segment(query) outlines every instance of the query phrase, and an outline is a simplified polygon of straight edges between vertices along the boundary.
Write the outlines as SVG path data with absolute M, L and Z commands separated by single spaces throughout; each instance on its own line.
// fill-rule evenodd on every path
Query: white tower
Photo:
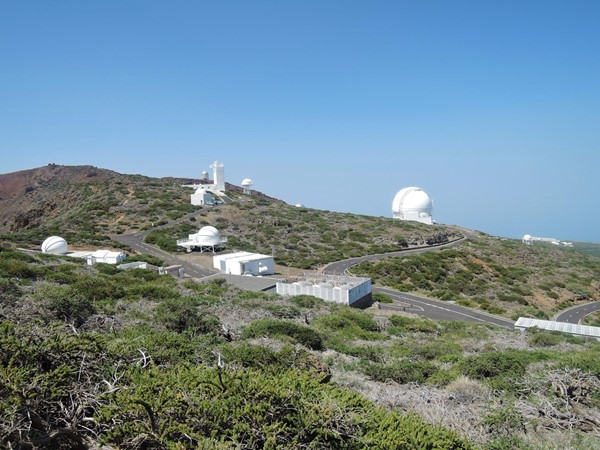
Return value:
M 213 170 L 213 181 L 214 179 L 213 190 L 216 191 L 225 191 L 224 169 L 224 165 L 219 163 L 218 161 L 214 161 L 214 163 L 210 166 Z
M 249 178 L 245 178 L 241 183 L 243 189 L 243 193 L 249 195 L 251 194 L 251 187 L 253 184 L 253 180 Z

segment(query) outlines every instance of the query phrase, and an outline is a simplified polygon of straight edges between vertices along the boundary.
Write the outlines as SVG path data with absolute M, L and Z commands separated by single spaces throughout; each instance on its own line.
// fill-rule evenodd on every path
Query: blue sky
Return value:
M 0 174 L 54 163 L 90 164 L 122 172 L 158 176 L 197 177 L 214 159 L 225 162 L 226 180 L 238 184 L 246 176 L 254 179 L 256 189 L 290 202 L 317 208 L 389 217 L 394 193 L 405 186 L 422 186 L 434 199 L 434 218 L 443 223 L 457 224 L 502 236 L 519 237 L 524 234 L 600 242 L 600 1 L 400 1 L 147 1 L 31 1 L 0 2 Z

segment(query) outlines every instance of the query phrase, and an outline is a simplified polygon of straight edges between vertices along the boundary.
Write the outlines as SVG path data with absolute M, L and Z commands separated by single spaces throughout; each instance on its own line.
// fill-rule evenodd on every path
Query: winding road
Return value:
M 463 321 L 489 324 L 512 329 L 515 323 L 511 320 L 455 304 L 425 297 L 415 294 L 402 292 L 382 287 L 373 286 L 373 292 L 387 294 L 394 302 L 390 304 L 380 304 L 380 309 L 385 310 L 410 312 L 433 320 L 452 321 Z M 171 265 L 182 265 L 187 275 L 197 278 L 202 278 L 216 274 L 216 272 L 189 262 L 144 242 L 148 232 L 168 227 L 194 216 L 198 212 L 193 212 L 167 224 L 155 227 L 150 230 L 128 235 L 111 235 L 112 239 L 127 245 L 135 252 L 156 256 Z M 434 251 L 459 244 L 474 235 L 468 231 L 460 229 L 464 237 L 448 243 L 387 253 L 357 257 L 335 262 L 324 267 L 321 271 L 327 274 L 348 274 L 348 269 L 353 266 L 365 261 L 373 261 L 385 258 Z M 600 302 L 592 303 L 571 308 L 557 315 L 553 320 L 571 323 L 579 323 L 585 315 L 600 310 Z
M 580 324 L 587 315 L 600 310 L 600 301 L 590 303 L 573 307 L 570 308 L 556 315 L 553 319 L 554 320 L 559 322 L 563 322 L 576 324 Z
M 433 320 L 452 321 L 463 321 L 489 324 L 513 329 L 514 321 L 448 302 L 432 299 L 415 294 L 402 292 L 387 288 L 373 286 L 373 293 L 383 293 L 392 298 L 393 304 L 380 304 L 380 309 L 384 310 L 410 312 Z M 352 258 L 332 263 L 323 268 L 322 272 L 328 274 L 348 274 L 348 268 L 366 261 L 374 261 L 390 257 L 434 251 L 456 245 L 466 240 L 469 236 L 464 237 L 448 243 L 393 252 Z

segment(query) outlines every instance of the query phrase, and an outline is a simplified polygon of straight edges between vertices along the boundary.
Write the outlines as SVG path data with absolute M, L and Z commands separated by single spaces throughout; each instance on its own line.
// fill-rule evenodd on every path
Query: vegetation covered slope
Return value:
M 3 248 L 0 257 L 1 304 L 0 309 L 0 441 L 2 448 L 88 448 L 103 444 L 111 448 L 439 448 L 467 449 L 470 445 L 454 433 L 437 426 L 428 425 L 415 416 L 407 415 L 378 406 L 356 393 L 330 382 L 329 367 L 309 350 L 323 348 L 320 332 L 291 319 L 274 319 L 280 314 L 296 317 L 310 308 L 296 301 L 286 301 L 262 294 L 241 293 L 217 281 L 202 285 L 190 281 L 180 285 L 174 279 L 143 270 L 117 272 L 113 267 L 100 265 L 89 271 L 76 262 L 51 257 L 26 255 Z M 269 325 L 242 320 L 250 326 L 233 330 L 221 325 L 233 308 L 240 311 L 258 310 L 260 315 L 273 317 Z M 276 350 L 251 342 L 250 335 L 281 335 L 283 345 Z
M 175 241 L 202 226 L 210 224 L 218 228 L 228 239 L 228 247 L 234 249 L 273 254 L 279 264 L 302 268 L 315 268 L 330 262 L 363 255 L 390 252 L 415 247 L 447 243 L 463 236 L 453 228 L 441 225 L 429 226 L 414 222 L 406 222 L 387 218 L 300 208 L 258 197 L 230 193 L 234 202 L 214 208 L 204 208 L 188 221 L 173 227 L 154 231 L 145 240 L 169 251 L 176 251 Z
M 540 244 L 525 247 L 520 241 L 481 236 L 461 243 L 458 247 L 438 252 L 384 259 L 376 262 L 367 262 L 353 268 L 354 273 L 372 277 L 375 283 L 410 292 L 417 292 L 443 300 L 452 300 L 466 306 L 478 307 L 493 313 L 506 313 L 511 317 L 528 316 L 546 319 L 562 309 L 573 305 L 600 299 L 600 260 L 569 248 Z
M 36 169 L 0 175 L 0 237 L 26 246 L 37 246 L 48 236 L 55 234 L 64 237 L 72 245 L 107 245 L 110 240 L 107 235 L 129 231 L 135 231 L 174 219 L 194 210 L 189 201 L 189 190 L 180 186 L 182 180 L 164 180 L 137 175 L 126 175 L 90 166 L 70 166 L 50 165 Z
M 83 448 L 103 445 L 107 448 L 466 448 L 599 448 L 600 418 L 600 347 L 597 342 L 544 332 L 524 333 L 465 323 L 439 323 L 397 315 L 380 316 L 304 296 L 285 299 L 275 295 L 240 291 L 217 280 L 202 284 L 161 276 L 146 270 L 120 271 L 104 264 L 86 268 L 81 261 L 47 255 L 29 255 L 3 246 L 0 250 L 0 442 L 1 447 Z

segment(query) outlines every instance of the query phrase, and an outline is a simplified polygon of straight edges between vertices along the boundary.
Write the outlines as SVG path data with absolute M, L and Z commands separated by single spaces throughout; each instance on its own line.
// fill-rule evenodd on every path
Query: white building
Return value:
M 226 246 L 227 238 L 220 237 L 220 233 L 214 226 L 203 226 L 197 233 L 189 234 L 187 239 L 177 240 L 177 246 L 185 248 L 188 253 L 195 249 L 201 252 L 209 251 L 213 252 L 221 250 Z
M 221 255 L 217 255 L 213 257 L 213 267 L 225 274 L 240 275 L 270 275 L 274 274 L 274 260 L 273 256 L 246 252 L 238 252 Z
M 317 274 L 306 275 L 283 282 L 276 283 L 276 293 L 283 296 L 310 295 L 328 301 L 342 304 L 350 306 L 363 306 L 371 302 L 372 287 L 370 278 Z
M 44 240 L 41 246 L 41 250 L 43 253 L 58 254 L 64 255 L 68 253 L 68 246 L 67 242 L 64 238 L 57 236 L 51 236 Z
M 519 317 L 515 324 L 516 329 L 524 330 L 528 328 L 537 328 L 549 331 L 555 331 L 572 334 L 577 336 L 594 337 L 600 340 L 600 327 L 574 324 L 562 322 Z
M 404 220 L 417 221 L 426 224 L 433 224 L 432 213 L 433 203 L 428 194 L 419 187 L 408 187 L 399 191 L 394 198 L 392 204 L 392 209 L 393 217 L 399 219 Z
M 191 194 L 191 201 L 192 205 L 204 205 L 212 202 L 214 198 L 208 193 L 213 192 L 221 192 L 225 190 L 224 165 L 215 160 L 210 167 L 213 169 L 213 178 L 212 182 L 207 182 L 193 186 L 196 190 L 194 194 Z M 201 177 L 206 182 L 206 171 L 203 171 Z
M 118 264 L 124 262 L 126 258 L 126 254 L 122 252 L 107 250 L 103 249 L 101 250 L 97 250 L 90 255 L 86 257 L 87 263 L 89 265 L 93 265 L 97 263 L 114 264 Z
M 143 261 L 135 261 L 133 262 L 121 264 L 120 264 L 116 267 L 123 270 L 144 269 L 148 269 L 148 263 Z
M 252 179 L 248 178 L 246 178 L 242 180 L 241 185 L 243 189 L 243 194 L 250 195 L 251 195 L 251 187 L 253 184 L 254 183 Z
M 573 243 L 569 242 L 561 241 L 555 238 L 551 238 L 537 237 L 527 234 L 522 237 L 522 242 L 527 245 L 533 245 L 534 242 L 543 242 L 548 243 L 559 246 L 560 245 L 569 247 L 573 247 Z
M 214 203 L 214 199 L 208 190 L 201 189 L 197 189 L 195 193 L 191 195 L 191 204 L 197 206 L 209 205 Z

